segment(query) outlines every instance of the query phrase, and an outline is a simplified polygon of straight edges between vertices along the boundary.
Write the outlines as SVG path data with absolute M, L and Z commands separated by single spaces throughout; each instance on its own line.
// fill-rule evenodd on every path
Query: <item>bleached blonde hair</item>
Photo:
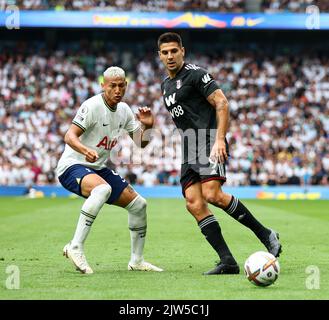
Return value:
M 113 66 L 106 69 L 103 74 L 104 78 L 110 78 L 119 77 L 125 79 L 125 72 L 122 68 L 115 66 Z

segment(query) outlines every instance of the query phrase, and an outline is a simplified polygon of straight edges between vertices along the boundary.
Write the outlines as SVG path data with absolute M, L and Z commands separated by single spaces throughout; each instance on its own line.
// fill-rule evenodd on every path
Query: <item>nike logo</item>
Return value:
M 108 126 L 110 124 L 103 124 L 103 126 Z
M 245 216 L 245 214 L 243 214 L 238 217 L 238 221 L 242 220 Z

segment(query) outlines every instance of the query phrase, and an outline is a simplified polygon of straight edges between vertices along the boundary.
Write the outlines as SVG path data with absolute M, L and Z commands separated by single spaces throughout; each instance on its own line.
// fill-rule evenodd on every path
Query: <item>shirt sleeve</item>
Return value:
M 140 128 L 140 123 L 136 120 L 134 115 L 132 111 L 128 105 L 126 105 L 126 109 L 127 119 L 125 125 L 125 130 L 129 133 L 131 133 L 135 131 Z
M 72 121 L 72 123 L 76 125 L 82 129 L 84 131 L 86 131 L 91 125 L 92 127 L 92 113 L 89 106 L 85 104 L 82 104 L 78 110 L 77 113 Z
M 220 88 L 217 82 L 213 79 L 212 75 L 205 70 L 201 68 L 193 71 L 194 83 L 196 88 L 200 93 L 202 95 L 206 98 L 216 90 Z

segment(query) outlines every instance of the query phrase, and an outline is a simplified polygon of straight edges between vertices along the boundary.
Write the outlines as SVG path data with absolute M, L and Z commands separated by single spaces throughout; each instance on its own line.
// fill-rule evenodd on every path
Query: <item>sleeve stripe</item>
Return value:
M 72 123 L 79 127 L 84 131 L 86 131 L 86 129 L 80 124 L 75 121 L 72 121 Z

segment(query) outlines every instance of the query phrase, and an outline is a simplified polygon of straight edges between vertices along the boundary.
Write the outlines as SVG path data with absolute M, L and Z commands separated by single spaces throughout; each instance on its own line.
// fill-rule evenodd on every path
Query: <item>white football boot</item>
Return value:
M 81 273 L 88 274 L 92 274 L 93 272 L 87 261 L 82 249 L 77 246 L 72 247 L 70 242 L 64 246 L 63 250 L 63 254 L 65 257 L 70 259 L 75 266 L 77 271 L 80 271 Z
M 164 270 L 158 267 L 151 264 L 151 263 L 144 261 L 139 262 L 141 263 L 134 264 L 130 262 L 128 264 L 128 270 L 131 271 L 149 271 L 160 272 L 164 271 Z

